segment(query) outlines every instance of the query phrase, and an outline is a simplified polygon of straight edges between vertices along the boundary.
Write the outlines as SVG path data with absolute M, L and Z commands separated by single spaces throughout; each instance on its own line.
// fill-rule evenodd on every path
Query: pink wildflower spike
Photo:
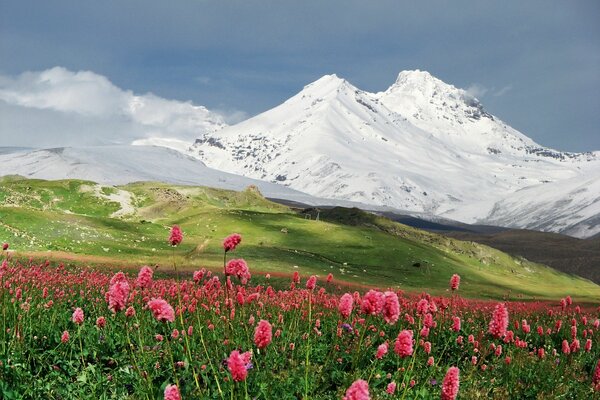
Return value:
M 105 317 L 101 316 L 96 319 L 96 326 L 99 328 L 104 328 L 106 325 L 106 321 Z
M 453 323 L 452 330 L 456 332 L 459 332 L 461 328 L 461 319 L 458 317 L 454 316 L 452 317 Z
M 368 315 L 378 315 L 382 311 L 384 302 L 384 294 L 376 290 L 369 290 L 362 299 L 361 306 L 361 312 Z
M 395 343 L 394 352 L 403 358 L 406 357 L 411 356 L 413 352 L 413 330 L 404 330 L 399 333 Z
M 600 359 L 599 359 L 596 365 L 593 376 L 592 380 L 593 384 L 597 386 L 600 385 Z
M 233 381 L 240 382 L 245 380 L 248 374 L 247 365 L 249 361 L 246 356 L 242 355 L 237 350 L 233 350 L 227 360 L 227 365 L 228 369 L 232 375 Z
M 169 385 L 165 388 L 164 395 L 164 400 L 181 400 L 181 398 L 179 390 L 177 386 L 175 385 Z
M 387 355 L 388 350 L 388 346 L 387 342 L 382 343 L 384 344 L 379 345 L 377 350 L 376 357 L 378 359 L 384 358 L 383 357 L 386 353 Z
M 174 310 L 164 299 L 158 298 L 159 299 L 153 298 L 147 304 L 149 308 L 152 312 L 155 318 L 160 321 L 166 321 L 173 322 L 175 318 Z
M 75 324 L 80 325 L 84 322 L 84 313 L 82 309 L 80 308 L 76 308 L 72 316 L 72 320 Z
M 233 250 L 240 244 L 242 239 L 241 235 L 237 234 L 238 233 L 233 233 L 225 238 L 223 242 L 223 247 L 225 252 L 228 252 Z
M 496 306 L 492 316 L 492 320 L 490 321 L 489 326 L 488 332 L 497 338 L 501 338 L 505 336 L 508 325 L 508 311 L 505 305 L 499 302 Z
M 444 378 L 442 385 L 441 400 L 455 400 L 458 394 L 459 388 L 459 369 L 456 367 L 450 367 L 447 372 Z
M 268 321 L 264 320 L 260 320 L 255 330 L 254 337 L 254 342 L 256 346 L 260 349 L 264 348 L 270 344 L 272 340 L 272 325 Z
M 457 274 L 453 274 L 450 280 L 450 287 L 453 292 L 459 288 L 460 280 L 460 276 Z
M 3 252 L 4 251 L 8 250 L 9 246 L 9 244 L 7 243 L 3 243 L 2 248 Z
M 61 342 L 63 343 L 67 343 L 69 341 L 70 337 L 69 332 L 65 330 L 62 334 L 61 337 Z
M 386 393 L 392 395 L 390 394 L 394 394 L 396 389 L 396 383 L 394 382 L 392 382 L 388 384 L 386 389 Z
M 384 294 L 383 309 L 382 311 L 384 319 L 388 324 L 392 325 L 396 323 L 399 319 L 400 309 L 398 297 L 396 293 L 387 290 Z
M 152 284 L 153 273 L 153 269 L 147 266 L 143 266 L 140 270 L 138 274 L 138 276 L 136 280 L 136 286 L 140 288 L 151 288 Z
M 110 286 L 108 294 L 108 299 L 109 307 L 113 312 L 117 312 L 122 310 L 125 308 L 129 293 L 130 289 L 129 283 L 122 272 L 119 272 L 112 277 L 110 282 Z
M 353 304 L 354 302 L 353 297 L 349 293 L 345 293 L 340 299 L 339 306 L 338 304 L 338 309 L 340 313 L 344 318 L 348 318 L 352 312 L 353 308 Z
M 178 225 L 174 225 L 171 229 L 169 238 L 169 242 L 171 246 L 177 246 L 182 242 L 183 238 L 183 234 L 179 226 Z
M 326 281 L 327 283 L 331 283 L 333 279 L 333 274 L 331 273 L 330 272 L 327 276 Z
M 242 259 L 233 259 L 228 262 L 225 269 L 226 276 L 236 276 L 243 283 L 241 284 L 246 284 L 251 277 L 247 263 Z
M 306 289 L 310 290 L 314 290 L 316 286 L 316 282 L 317 280 L 316 276 L 312 275 L 307 281 L 306 285 Z
M 365 380 L 359 379 L 354 382 L 347 390 L 343 399 L 344 400 L 370 400 L 370 397 L 368 384 Z

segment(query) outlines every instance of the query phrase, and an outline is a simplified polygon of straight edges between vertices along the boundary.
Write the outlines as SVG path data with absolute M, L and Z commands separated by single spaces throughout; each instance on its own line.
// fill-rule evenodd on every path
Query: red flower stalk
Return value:
M 505 305 L 499 302 L 496 306 L 492 316 L 492 320 L 490 321 L 489 326 L 488 332 L 497 338 L 501 338 L 505 336 L 508 325 L 508 311 Z
M 392 325 L 396 323 L 399 319 L 400 309 L 398 297 L 396 293 L 389 291 L 384 292 L 383 311 L 382 309 L 384 319 L 388 324 Z
M 395 343 L 394 352 L 403 358 L 406 357 L 411 356 L 413 352 L 413 330 L 404 330 L 399 333 Z
M 174 225 L 171 229 L 170 233 L 169 242 L 172 246 L 176 246 L 180 244 L 182 242 L 183 238 L 183 234 L 179 226 L 178 225 Z
M 270 344 L 272 340 L 272 326 L 269 322 L 265 320 L 261 320 L 258 324 L 255 330 L 254 337 L 254 342 L 256 346 L 260 349 L 264 348 Z
M 388 346 L 387 342 L 382 343 L 384 344 L 379 345 L 377 350 L 376 357 L 378 359 L 384 358 L 383 357 L 386 353 L 387 355 L 388 350 Z
M 459 288 L 460 280 L 460 276 L 457 274 L 455 274 L 451 277 L 450 282 L 450 287 L 452 291 L 456 290 Z
M 343 400 L 370 400 L 369 388 L 367 381 L 360 379 L 354 382 L 347 390 Z
M 181 398 L 179 390 L 177 386 L 175 385 L 169 385 L 165 388 L 164 395 L 164 400 L 181 400 Z
M 384 302 L 384 294 L 376 290 L 369 290 L 364 296 L 362 300 L 361 307 L 361 312 L 368 315 L 377 315 L 382 311 Z
M 160 321 L 166 321 L 173 322 L 175 318 L 174 310 L 164 299 L 158 298 L 159 299 L 153 298 L 147 304 L 149 308 L 152 312 L 155 318 Z
M 447 372 L 444 378 L 442 385 L 441 400 L 455 400 L 457 396 L 459 389 L 459 369 L 456 367 L 450 367 Z
M 241 355 L 239 351 L 235 350 L 230 353 L 229 359 L 228 357 L 227 361 L 227 365 L 228 369 L 232 375 L 234 381 L 240 382 L 245 380 L 247 376 L 248 372 L 247 373 L 250 362 L 251 353 L 247 352 L 242 354 Z
M 352 312 L 353 308 L 353 297 L 349 293 L 345 293 L 340 299 L 338 307 L 338 309 L 340 313 L 344 318 L 348 318 Z
M 147 266 L 143 266 L 140 270 L 136 281 L 136 286 L 140 288 L 151 288 L 152 284 L 153 273 L 153 269 Z
M 228 262 L 225 268 L 225 274 L 228 276 L 235 276 L 239 278 L 242 284 L 246 284 L 251 277 L 247 263 L 242 259 L 233 259 Z
M 223 247 L 225 252 L 227 252 L 235 249 L 242 239 L 241 235 L 235 233 L 226 237 L 223 242 Z
M 80 308 L 76 308 L 72 316 L 72 320 L 75 324 L 79 325 L 83 323 L 84 321 L 84 314 L 82 309 Z
M 130 287 L 123 273 L 119 272 L 112 277 L 110 282 L 110 286 L 108 294 L 108 299 L 109 307 L 113 312 L 117 312 L 124 309 L 128 298 Z

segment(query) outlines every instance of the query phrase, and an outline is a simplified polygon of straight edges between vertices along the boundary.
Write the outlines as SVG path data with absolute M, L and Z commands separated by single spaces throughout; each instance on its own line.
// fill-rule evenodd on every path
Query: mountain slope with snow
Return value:
M 561 152 L 543 147 L 488 113 L 478 101 L 463 90 L 447 84 L 423 71 L 403 71 L 391 88 L 379 93 L 364 92 L 336 75 L 325 75 L 279 106 L 243 122 L 200 137 L 193 146 L 194 154 L 211 167 L 237 174 L 278 183 L 320 197 L 348 200 L 452 218 L 464 221 L 526 227 L 540 226 L 544 229 L 567 232 L 576 224 L 594 217 L 594 208 L 583 207 L 577 217 L 563 219 L 563 223 L 536 225 L 536 213 L 541 207 L 530 208 L 530 218 L 518 221 L 498 210 L 508 206 L 508 202 L 493 204 L 523 189 L 538 186 L 543 193 L 546 184 L 568 180 L 575 182 L 588 172 L 600 169 L 600 153 L 575 153 Z M 600 191 L 590 189 L 590 196 L 600 197 Z M 475 211 L 473 205 L 486 205 Z M 524 192 L 539 197 L 539 192 Z
M 315 198 L 283 186 L 231 174 L 209 168 L 200 161 L 174 150 L 155 146 L 123 146 L 70 147 L 37 150 L 0 148 L 0 176 L 11 175 L 20 175 L 28 178 L 47 179 L 81 179 L 93 181 L 100 184 L 119 185 L 139 181 L 157 181 L 176 184 L 206 186 L 223 189 L 242 190 L 251 185 L 257 186 L 263 195 L 275 198 L 287 198 L 297 201 L 311 203 Z

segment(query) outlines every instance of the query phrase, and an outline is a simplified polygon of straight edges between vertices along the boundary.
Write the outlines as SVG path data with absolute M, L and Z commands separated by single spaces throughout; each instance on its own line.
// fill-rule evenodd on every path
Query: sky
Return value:
M 112 1 L 60 0 L 50 1 L 0 1 L 0 145 L 36 146 L 86 144 L 129 141 L 158 131 L 189 141 L 208 125 L 196 119 L 199 114 L 209 116 L 211 124 L 234 123 L 278 105 L 321 76 L 334 73 L 362 89 L 376 93 L 392 85 L 401 70 L 420 69 L 477 96 L 487 110 L 544 146 L 570 151 L 600 151 L 600 1 L 442 1 L 286 0 L 170 1 L 142 0 Z

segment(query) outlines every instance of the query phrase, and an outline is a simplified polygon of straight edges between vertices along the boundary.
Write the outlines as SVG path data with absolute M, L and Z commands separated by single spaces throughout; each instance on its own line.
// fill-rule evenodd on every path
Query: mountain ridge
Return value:
M 326 75 L 306 86 L 298 93 L 274 108 L 240 123 L 200 137 L 192 147 L 192 153 L 213 168 L 277 183 L 320 197 L 348 200 L 447 217 L 468 223 L 485 223 L 511 194 L 526 188 L 567 179 L 575 179 L 584 172 L 600 168 L 600 152 L 575 153 L 563 152 L 541 146 L 486 111 L 478 100 L 463 90 L 447 84 L 425 71 L 402 71 L 395 82 L 384 92 L 370 93 L 362 90 L 334 74 Z M 561 232 L 594 216 L 583 215 L 549 228 Z M 496 218 L 494 223 L 509 227 L 516 222 L 507 218 Z M 595 233 L 594 229 L 583 228 L 574 235 Z

